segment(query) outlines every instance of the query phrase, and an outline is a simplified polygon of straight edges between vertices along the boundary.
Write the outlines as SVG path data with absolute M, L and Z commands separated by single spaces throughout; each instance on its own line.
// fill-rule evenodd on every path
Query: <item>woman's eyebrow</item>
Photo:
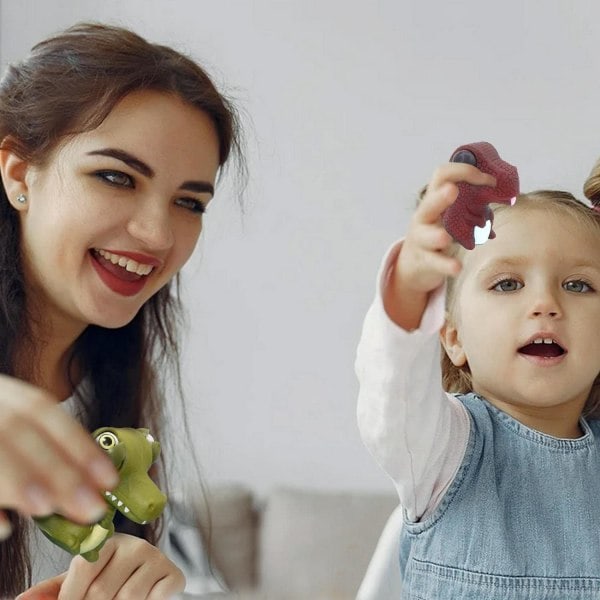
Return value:
M 86 154 L 91 155 L 96 155 L 112 157 L 123 162 L 146 177 L 150 178 L 154 177 L 155 173 L 151 167 L 136 157 L 125 151 L 113 148 L 104 148 L 97 150 L 91 151 Z
M 155 176 L 155 171 L 147 164 L 126 151 L 114 148 L 105 148 L 97 150 L 91 151 L 86 154 L 91 155 L 97 155 L 111 157 L 123 162 L 146 177 L 151 178 Z M 202 181 L 185 181 L 180 187 L 180 189 L 198 193 L 208 193 L 214 197 L 214 187 L 210 182 Z

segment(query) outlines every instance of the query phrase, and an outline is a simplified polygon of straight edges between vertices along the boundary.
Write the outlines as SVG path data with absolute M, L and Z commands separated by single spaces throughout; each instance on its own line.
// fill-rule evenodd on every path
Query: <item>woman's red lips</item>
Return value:
M 91 251 L 89 254 L 92 265 L 102 281 L 106 286 L 114 292 L 123 296 L 134 296 L 142 290 L 148 280 L 148 276 L 140 275 L 113 264 L 112 262 L 104 258 L 95 251 Z

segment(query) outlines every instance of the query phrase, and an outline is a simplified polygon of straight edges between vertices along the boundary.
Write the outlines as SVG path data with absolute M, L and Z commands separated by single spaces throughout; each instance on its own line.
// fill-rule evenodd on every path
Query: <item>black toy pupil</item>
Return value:
M 112 439 L 109 437 L 107 436 L 101 439 L 101 445 L 109 447 L 112 443 Z
M 469 164 L 473 166 L 477 166 L 477 161 L 475 155 L 471 151 L 465 150 L 460 150 L 453 155 L 450 162 L 465 163 Z

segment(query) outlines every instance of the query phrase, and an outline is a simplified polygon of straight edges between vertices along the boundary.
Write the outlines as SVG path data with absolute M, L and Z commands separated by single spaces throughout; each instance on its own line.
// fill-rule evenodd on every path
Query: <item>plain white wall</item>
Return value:
M 190 326 L 186 339 L 184 374 L 192 408 L 192 426 L 207 481 L 243 481 L 261 493 L 278 484 L 393 491 L 391 485 L 363 448 L 355 424 L 356 382 L 352 366 L 362 321 L 372 296 L 376 270 L 385 247 L 404 232 L 418 191 L 438 163 L 446 160 L 455 146 L 476 140 L 491 140 L 506 159 L 519 167 L 523 189 L 560 186 L 580 195 L 581 185 L 600 151 L 600 57 L 597 40 L 600 4 L 589 1 L 427 1 L 269 0 L 136 0 L 72 1 L 0 0 L 0 61 L 3 65 L 24 55 L 35 41 L 82 18 L 128 25 L 152 40 L 175 45 L 204 63 L 222 89 L 235 96 L 246 117 L 250 179 L 243 218 L 229 185 L 225 185 L 207 216 L 203 241 L 185 273 Z

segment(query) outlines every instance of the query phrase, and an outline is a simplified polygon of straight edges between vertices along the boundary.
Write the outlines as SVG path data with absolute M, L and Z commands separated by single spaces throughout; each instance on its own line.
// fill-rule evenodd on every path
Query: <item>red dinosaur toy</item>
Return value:
M 459 192 L 457 199 L 442 215 L 443 224 L 450 235 L 468 250 L 474 249 L 476 243 L 480 244 L 495 237 L 495 233 L 492 228 L 494 215 L 488 203 L 514 204 L 516 197 L 519 193 L 519 179 L 517 169 L 501 159 L 496 150 L 489 142 L 478 142 L 460 146 L 453 153 L 449 161 L 468 163 L 476 167 L 483 172 L 493 175 L 497 181 L 496 187 L 482 186 L 477 186 L 462 182 L 458 184 Z

